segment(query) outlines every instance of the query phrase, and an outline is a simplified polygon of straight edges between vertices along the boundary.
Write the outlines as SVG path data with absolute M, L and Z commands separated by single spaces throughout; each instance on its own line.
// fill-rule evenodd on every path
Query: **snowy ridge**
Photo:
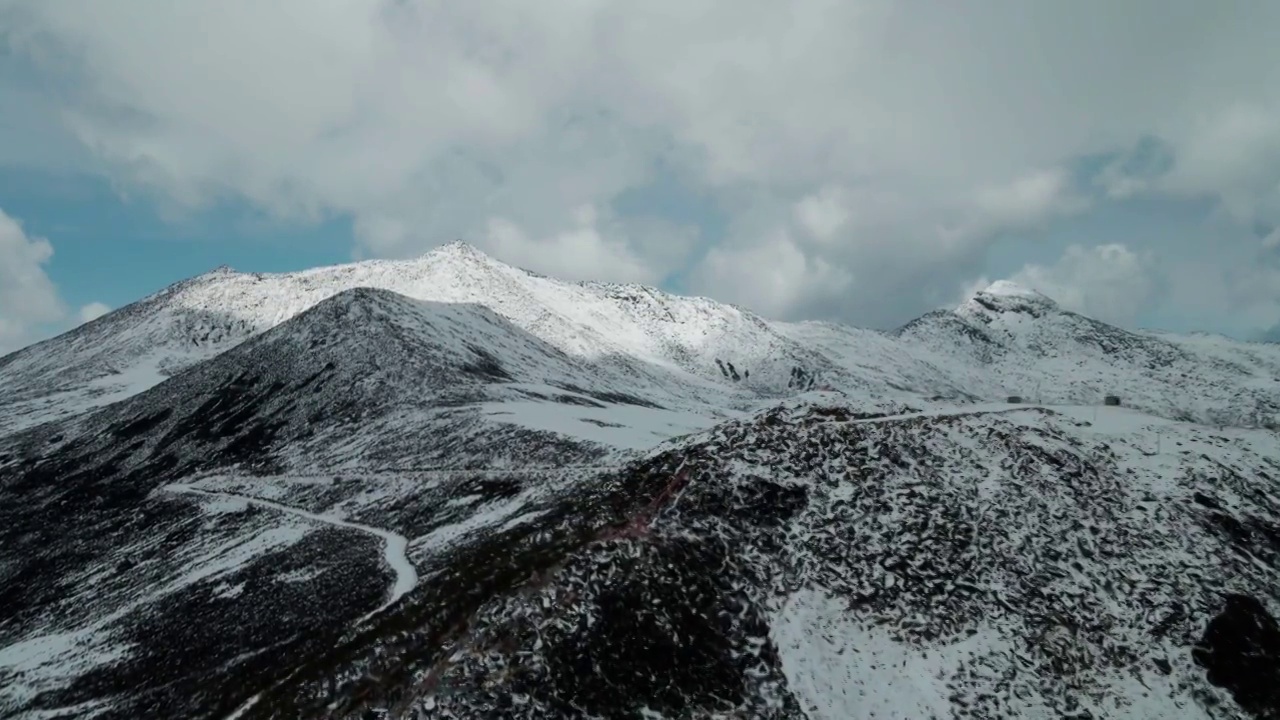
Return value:
M 385 289 L 417 300 L 484 305 L 522 329 L 572 356 L 612 366 L 644 383 L 683 383 L 682 392 L 707 395 L 719 404 L 734 404 L 724 396 L 740 383 L 752 387 L 747 396 L 784 392 L 793 367 L 824 366 L 826 360 L 791 343 L 760 319 L 741 310 L 701 298 L 681 298 L 644 287 L 557 281 L 507 266 L 462 243 L 451 243 L 414 260 L 364 262 L 283 274 L 240 273 L 222 269 L 185 281 L 71 332 L 0 359 L 0 381 L 16 390 L 0 408 L 0 433 L 125 398 L 284 321 L 338 293 L 361 287 Z M 755 370 L 745 383 L 737 368 Z
M 42 447 L 51 432 L 58 436 L 51 449 L 74 453 L 113 452 L 116 466 L 127 468 L 163 459 L 180 467 L 197 468 L 244 462 L 302 472 L 353 466 L 361 468 L 482 465 L 576 462 L 599 459 L 613 444 L 586 440 L 594 426 L 579 419 L 618 404 L 630 407 L 638 419 L 679 415 L 683 400 L 658 387 L 643 384 L 607 365 L 594 364 L 566 354 L 516 327 L 484 306 L 417 301 L 385 290 L 358 288 L 330 297 L 293 318 L 138 395 L 72 421 L 74 428 L 15 435 L 20 447 Z M 524 403 L 567 408 L 571 422 L 552 426 L 562 432 L 531 430 L 504 421 Z M 505 436 L 525 439 L 506 448 L 490 444 Z
M 1038 402 L 1067 405 L 1100 403 L 1106 394 L 1119 396 L 1124 403 L 1166 417 L 1229 425 L 1256 426 L 1280 422 L 1280 346 L 1236 341 L 1224 338 L 1124 330 L 1060 308 L 1051 299 L 1008 283 L 997 283 L 995 290 L 981 291 L 954 311 L 929 313 L 895 332 L 913 356 L 943 369 L 952 382 L 973 396 L 993 400 L 1015 395 Z
M 1201 717 L 1219 720 L 1280 718 L 1280 576 L 1280 438 L 1267 426 L 1279 406 L 1280 346 L 1122 330 L 1064 310 L 1047 297 L 1004 282 L 889 333 L 815 322 L 771 323 L 735 307 L 632 285 L 561 282 L 509 267 L 458 243 L 413 260 L 368 262 L 280 275 L 252 275 L 219 268 L 0 361 L 0 516 L 0 715 L 7 717 L 390 717 L 913 718 Z
M 327 298 L 360 287 L 384 289 L 418 300 L 483 305 L 525 332 L 573 357 L 611 370 L 639 385 L 658 387 L 713 408 L 746 409 L 822 385 L 882 398 L 945 398 L 955 401 L 998 400 L 1014 394 L 1054 403 L 1096 402 L 1109 393 L 1160 415 L 1256 424 L 1280 413 L 1280 345 L 1238 342 L 1209 336 L 1126 331 L 1061 309 L 1048 297 L 1006 281 L 996 282 L 954 310 L 930 313 L 889 334 L 824 323 L 772 323 L 740 309 L 704 298 L 680 297 L 638 285 L 563 282 L 510 267 L 463 243 L 450 243 L 414 260 L 370 261 L 284 274 L 251 274 L 222 269 L 183 282 L 61 336 L 0 359 L 0 383 L 13 390 L 0 403 L 0 435 L 123 399 L 286 321 Z
M 385 621 L 417 587 L 417 565 L 474 533 L 534 520 L 527 505 L 556 487 L 561 475 L 591 477 L 596 466 L 715 422 L 684 408 L 688 401 L 660 385 L 647 385 L 609 363 L 593 363 L 552 346 L 481 305 L 419 301 L 385 290 L 357 288 L 336 295 L 136 395 L 100 409 L 0 438 L 0 514 L 0 583 L 19 590 L 0 598 L 0 710 L 37 718 L 39 709 L 68 708 L 108 687 L 125 699 L 99 708 L 118 717 L 190 715 L 193 702 L 208 710 L 248 679 L 284 673 L 354 629 Z M 184 639 L 168 614 L 178 607 L 220 617 Z M 223 686 L 201 679 L 203 691 L 184 690 L 164 669 L 217 673 Z M 242 647 L 219 640 L 239 626 L 257 628 Z M 143 691 L 154 681 L 169 689 L 156 700 Z M 277 617 L 291 602 L 301 608 L 288 623 Z M 216 496 L 193 503 L 174 491 Z M 180 648 L 194 648 L 186 661 L 168 656 Z M 371 534 L 384 546 L 375 554 L 366 547 Z M 92 594 L 64 592 L 68 582 Z M 143 702 L 179 703 L 172 706 L 138 706 Z M 243 616 L 256 605 L 262 617 Z

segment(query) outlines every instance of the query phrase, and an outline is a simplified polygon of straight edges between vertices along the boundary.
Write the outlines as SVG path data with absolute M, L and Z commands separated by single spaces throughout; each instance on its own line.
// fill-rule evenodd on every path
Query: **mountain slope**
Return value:
M 639 385 L 659 387 L 707 407 L 743 410 L 808 389 L 830 387 L 860 395 L 902 400 L 939 397 L 955 401 L 994 400 L 1014 394 L 1053 403 L 1095 402 L 1108 393 L 1160 415 L 1253 424 L 1280 414 L 1280 345 L 1236 342 L 1223 338 L 1128 331 L 1064 310 L 1047 297 L 1003 281 L 977 293 L 954 311 L 933 311 L 889 334 L 830 324 L 768 322 L 748 312 L 703 298 L 680 297 L 636 285 L 562 282 L 507 266 L 462 243 L 452 243 L 411 261 L 372 261 L 284 274 L 248 274 L 222 269 L 181 283 L 73 331 L 0 360 L 0 382 L 12 390 L 0 402 L 0 435 L 123 399 L 285 321 L 326 298 L 357 287 L 382 288 L 419 300 L 483 305 L 522 330 L 570 356 L 607 368 Z
M 432 718 L 610 717 L 919 718 L 1273 718 L 1280 710 L 1273 677 L 1280 672 L 1280 584 L 1280 445 L 1274 432 L 1213 429 L 1118 408 L 985 406 L 925 409 L 869 405 L 821 392 L 668 444 L 614 471 L 419 473 L 257 477 L 214 471 L 195 476 L 196 498 L 142 467 L 99 487 L 77 476 L 28 474 L 5 487 L 31 499 L 20 515 L 5 509 L 6 546 L 35 554 L 20 582 L 0 626 L 0 675 L 21 708 L 89 708 L 105 718 L 156 714 L 189 717 L 370 717 L 385 709 Z M 335 518 L 404 538 L 420 583 L 380 612 L 398 579 L 377 564 L 373 536 L 302 522 L 291 512 Z M 61 635 L 14 638 L 16 629 L 37 626 L 27 604 L 41 598 L 58 606 Z M 47 648 L 55 637 L 90 669 L 80 676 Z M 109 502 L 67 507 L 67 501 L 88 494 Z M 77 529 L 47 513 L 55 509 L 77 519 Z M 14 676 L 15 647 L 30 668 Z M 93 596 L 66 591 L 92 579 Z M 111 528 L 128 528 L 123 545 Z
M 597 414 L 649 418 L 646 435 L 677 414 L 680 400 L 622 377 L 613 368 L 569 356 L 478 305 L 427 303 L 368 288 L 343 292 L 195 367 L 104 409 L 0 438 L 0 580 L 0 712 L 76 707 L 118 717 L 183 716 L 214 711 L 220 698 L 254 677 L 292 667 L 389 608 L 413 587 L 414 565 L 455 540 L 506 520 L 522 506 L 562 483 L 593 475 L 590 466 L 610 459 L 620 444 L 591 439 L 638 433 L 621 421 L 549 433 L 510 422 L 493 408 L 530 405 L 574 419 Z M 220 618 L 195 629 L 185 626 L 188 613 Z M 382 593 L 393 570 L 391 601 Z
M 483 306 L 419 302 L 388 291 L 362 288 L 334 295 L 284 323 L 131 398 L 89 415 L 16 437 L 17 451 L 31 461 L 42 456 L 110 453 L 117 467 L 164 460 L 188 468 L 233 464 L 242 456 L 277 466 L 317 469 L 352 463 L 368 469 L 382 462 L 458 466 L 507 462 L 483 449 L 473 458 L 446 442 L 441 427 L 483 424 L 480 408 L 487 403 L 532 402 L 601 409 L 618 403 L 659 411 L 682 402 L 661 388 L 639 384 L 608 366 L 573 357 L 522 331 Z M 574 458 L 597 455 L 608 449 L 579 442 Z M 516 450 L 524 463 L 535 461 L 528 444 Z M 551 443 L 568 449 L 574 442 L 559 438 Z
M 991 400 L 1015 394 L 1041 403 L 1088 404 L 1100 402 L 1105 395 L 1118 395 L 1125 404 L 1165 416 L 1254 426 L 1280 417 L 1280 346 L 1234 341 L 1224 338 L 1127 331 L 1060 308 L 1053 300 L 1005 281 L 977 293 L 953 312 L 937 311 L 911 322 L 894 333 L 911 355 L 944 368 L 952 382 L 973 395 Z
M 809 321 L 794 323 L 773 323 L 776 329 L 799 344 L 820 352 L 844 372 L 840 375 L 826 375 L 821 385 L 834 386 L 861 397 L 908 398 L 932 398 L 956 401 L 979 400 L 969 391 L 973 384 L 961 373 L 957 373 L 958 362 L 941 357 L 931 357 L 928 353 L 901 342 L 891 334 L 831 323 Z M 807 389 L 817 386 L 817 382 L 803 384 L 799 389 Z
M 1258 427 L 1277 407 L 1280 348 L 1210 337 L 1125 331 L 1064 310 L 1049 298 L 1003 282 L 888 334 L 825 323 L 770 323 L 734 307 L 634 286 L 561 282 L 513 269 L 458 243 L 412 261 L 370 262 L 272 276 L 219 271 L 182 283 L 74 331 L 0 360 L 0 381 L 14 393 L 0 405 L 0 671 L 0 715 L 7 717 L 368 717 L 399 710 L 433 718 L 526 717 L 1152 717 L 1275 718 L 1279 713 L 1280 439 Z M 1106 393 L 1119 393 L 1128 407 L 1101 407 Z M 1013 393 L 1045 407 L 1003 403 Z
M 0 432 L 18 429 L 128 397 L 176 372 L 222 352 L 336 294 L 359 287 L 385 289 L 419 300 L 484 305 L 516 326 L 572 356 L 609 366 L 641 383 L 680 386 L 680 392 L 721 404 L 736 404 L 732 398 L 786 393 L 794 369 L 801 366 L 810 375 L 830 366 L 825 358 L 793 343 L 749 312 L 701 298 L 682 298 L 639 286 L 561 282 L 507 266 L 464 244 L 452 243 L 416 259 L 404 261 L 369 261 L 292 273 L 250 274 L 223 269 L 185 281 L 58 337 L 0 359 L 0 382 L 14 390 L 0 404 Z
M 1089 423 L 1093 408 L 935 413 L 851 421 L 858 409 L 821 403 L 725 424 L 656 454 L 610 484 L 616 494 L 634 493 L 614 521 L 642 518 L 652 497 L 657 517 L 641 530 L 600 533 L 541 546 L 529 579 L 476 604 L 439 649 L 423 657 L 421 635 L 390 642 L 337 672 L 370 698 L 362 673 L 400 677 L 395 696 L 375 695 L 364 706 L 417 709 L 432 718 L 522 717 L 997 718 L 1124 717 L 1272 718 L 1280 711 L 1273 677 L 1280 671 L 1277 576 L 1280 565 L 1280 450 L 1273 435 L 1255 431 L 1216 432 L 1111 408 Z M 270 701 L 319 707 L 344 691 L 301 677 L 298 687 Z M 486 552 L 525 554 L 529 536 L 476 539 Z M 357 717 L 360 705 L 341 705 L 344 717 Z

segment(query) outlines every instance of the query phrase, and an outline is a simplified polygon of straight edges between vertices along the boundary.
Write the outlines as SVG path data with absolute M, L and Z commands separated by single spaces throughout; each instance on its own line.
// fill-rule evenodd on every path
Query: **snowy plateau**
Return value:
M 42 718 L 879 718 L 1280 718 L 1280 345 L 1122 329 L 1062 309 L 1052 299 L 1004 281 L 890 332 L 766 320 L 735 306 L 630 285 L 564 282 L 507 266 L 460 242 L 408 261 L 372 261 L 286 274 L 249 274 L 222 268 L 165 289 L 62 335 L 0 358 L 0 718 Z

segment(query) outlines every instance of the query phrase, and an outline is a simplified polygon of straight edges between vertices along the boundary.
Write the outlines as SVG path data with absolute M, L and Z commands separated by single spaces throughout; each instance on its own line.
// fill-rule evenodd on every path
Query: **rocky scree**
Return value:
M 1145 694 L 1127 691 L 1128 678 L 1160 684 L 1170 702 L 1222 718 L 1274 718 L 1275 702 L 1260 680 L 1275 665 L 1264 607 L 1277 601 L 1272 574 L 1229 549 L 1230 540 L 1207 530 L 1196 503 L 1155 503 L 1128 466 L 1131 448 L 1086 443 L 1067 420 L 1044 411 L 1029 425 L 989 413 L 860 423 L 829 410 L 766 414 L 747 423 L 730 423 L 630 471 L 650 481 L 624 490 L 617 507 L 642 508 L 676 472 L 688 472 L 688 481 L 642 533 L 598 532 L 549 552 L 530 579 L 483 601 L 411 674 L 393 706 L 426 717 L 647 717 L 804 717 L 807 708 L 777 637 L 778 617 L 800 592 L 818 592 L 843 605 L 849 622 L 889 634 L 897 644 L 923 654 L 943 653 L 981 635 L 995 640 L 970 647 L 962 661 L 942 671 L 952 718 L 1097 717 L 1136 711 Z M 1201 479 L 1190 472 L 1181 479 L 1189 495 Z M 1244 641 L 1241 625 L 1263 627 Z M 1229 586 L 1245 591 L 1234 601 L 1222 591 Z

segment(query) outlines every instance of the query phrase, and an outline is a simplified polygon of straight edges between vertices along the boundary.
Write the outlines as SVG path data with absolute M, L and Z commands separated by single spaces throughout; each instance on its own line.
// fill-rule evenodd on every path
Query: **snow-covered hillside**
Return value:
M 564 282 L 510 267 L 465 244 L 453 242 L 414 260 L 370 261 L 284 274 L 239 273 L 224 268 L 180 283 L 68 333 L 0 359 L 0 382 L 8 391 L 0 401 L 0 434 L 122 400 L 283 322 L 333 295 L 360 287 L 384 289 L 422 301 L 483 305 L 525 332 L 572 357 L 711 408 L 748 409 L 810 388 L 831 387 L 864 396 L 892 399 L 941 397 L 956 401 L 996 400 L 1015 395 L 1052 403 L 1096 402 L 1109 393 L 1160 415 L 1253 424 L 1280 414 L 1280 345 L 1239 342 L 1220 337 L 1127 331 L 1060 309 L 1051 299 L 1001 280 L 952 311 L 935 311 L 890 334 L 832 324 L 770 322 L 739 308 L 704 298 L 680 297 L 638 285 Z
M 932 411 L 877 418 L 826 398 L 722 425 L 657 453 L 612 481 L 615 492 L 637 494 L 615 521 L 644 516 L 647 498 L 659 499 L 648 528 L 566 539 L 516 588 L 480 603 L 435 653 L 408 652 L 421 637 L 388 644 L 343 669 L 360 687 L 360 671 L 385 676 L 381 656 L 407 667 L 404 693 L 369 705 L 421 710 L 436 718 L 506 717 L 999 718 L 1269 718 L 1279 711 L 1280 637 L 1272 614 L 1280 607 L 1280 450 L 1273 433 L 1211 430 L 1119 409 L 1074 408 Z M 294 691 L 319 707 L 331 698 L 314 679 Z M 476 542 L 490 548 L 523 547 L 524 539 L 499 535 Z
M 14 430 L 123 399 L 280 323 L 338 293 L 361 287 L 389 290 L 421 301 L 480 304 L 562 352 L 626 374 L 639 384 L 663 384 L 686 395 L 704 396 L 715 405 L 741 405 L 745 398 L 785 394 L 799 367 L 807 378 L 829 367 L 825 358 L 791 342 L 758 317 L 737 308 L 706 299 L 679 297 L 641 286 L 563 282 L 507 266 L 462 243 L 452 243 L 414 260 L 370 261 L 284 274 L 239 273 L 224 268 L 180 283 L 68 333 L 0 359 L 0 384 L 10 390 L 0 401 L 0 431 Z
M 1273 616 L 1280 608 L 1280 452 L 1274 434 L 1256 430 L 1215 430 L 1116 408 L 983 406 L 960 410 L 875 407 L 823 393 L 662 446 L 644 460 L 603 476 L 572 479 L 517 503 L 495 504 L 486 531 L 418 559 L 426 582 L 379 632 L 346 639 L 340 649 L 253 696 L 248 716 L 290 716 L 476 718 L 620 717 L 876 718 L 1272 718 L 1279 710 L 1280 634 Z M 325 495 L 297 489 L 292 502 L 313 505 Z M 244 493 L 215 478 L 212 493 Z
M 359 287 L 383 288 L 421 301 L 480 304 L 565 354 L 716 408 L 746 409 L 796 392 L 823 386 L 883 398 L 940 397 L 958 401 L 994 400 L 1016 395 L 1053 403 L 1095 402 L 1108 393 L 1161 415 L 1254 424 L 1280 414 L 1280 345 L 1237 342 L 1221 337 L 1125 331 L 1061 309 L 1050 299 L 1002 280 L 954 310 L 930 313 L 890 334 L 825 323 L 771 323 L 738 308 L 707 299 L 674 296 L 644 286 L 562 282 L 507 266 L 462 243 L 452 243 L 414 260 L 364 262 L 285 274 L 247 274 L 223 268 L 178 284 L 66 334 L 0 359 L 0 382 L 8 391 L 0 403 L 0 434 L 122 400 L 282 322 L 336 294 Z
M 45 456 L 60 454 L 111 453 L 114 467 L 126 469 L 160 460 L 186 471 L 242 463 L 311 472 L 345 468 L 518 466 L 592 462 L 633 445 L 636 434 L 650 437 L 636 450 L 714 423 L 669 386 L 648 384 L 608 363 L 595 363 L 564 353 L 480 305 L 418 301 L 385 290 L 360 288 L 335 295 L 281 324 L 132 397 L 91 413 L 15 435 L 12 455 Z
M 990 399 L 1019 396 L 1036 402 L 1067 405 L 1100 403 L 1108 395 L 1118 396 L 1124 404 L 1165 416 L 1231 425 L 1259 425 L 1280 420 L 1280 345 L 1234 341 L 1224 337 L 1129 331 L 1065 310 L 1049 298 L 1003 280 L 978 293 L 955 310 L 929 313 L 895 332 L 909 356 L 942 368 L 952 383 L 974 396 Z
M 0 717 L 810 718 L 1280 718 L 1280 435 L 1264 428 L 1280 407 L 1280 347 L 1209 336 L 1125 331 L 1061 309 L 1051 298 L 1003 282 L 889 333 L 816 322 L 770 322 L 733 306 L 632 286 L 563 282 L 511 268 L 459 243 L 410 261 L 374 261 L 271 276 L 215 270 L 1 360 L 0 364 Z

